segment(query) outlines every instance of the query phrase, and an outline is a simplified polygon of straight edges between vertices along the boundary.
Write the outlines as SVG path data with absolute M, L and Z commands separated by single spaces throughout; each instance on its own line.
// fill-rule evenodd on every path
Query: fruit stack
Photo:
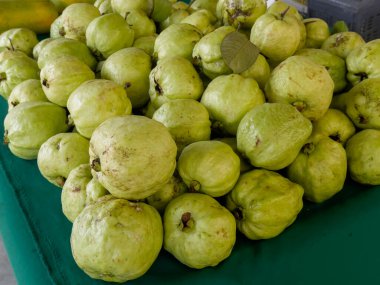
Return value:
M 38 42 L 35 32 L 25 28 L 10 29 L 0 34 L 0 92 L 10 106 L 4 122 L 4 141 L 15 156 L 36 161 L 42 176 L 61 189 L 62 213 L 72 222 L 71 245 L 73 257 L 80 268 L 93 278 L 117 282 L 135 279 L 146 273 L 163 248 L 188 267 L 199 269 L 217 265 L 229 256 L 235 245 L 237 230 L 250 240 L 268 239 L 279 235 L 296 220 L 305 199 L 315 203 L 322 203 L 341 191 L 348 176 L 361 184 L 380 185 L 380 39 L 367 42 L 356 32 L 331 30 L 323 20 L 316 18 L 304 19 L 294 7 L 278 0 L 268 8 L 265 0 L 195 0 L 188 4 L 171 0 L 98 0 L 94 3 L 77 3 L 67 6 L 50 26 L 50 37 Z

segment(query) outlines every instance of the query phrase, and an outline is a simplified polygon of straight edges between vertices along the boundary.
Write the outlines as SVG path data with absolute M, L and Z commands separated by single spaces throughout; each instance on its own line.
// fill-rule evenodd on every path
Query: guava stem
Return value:
M 341 142 L 341 137 L 339 133 L 336 133 L 331 135 L 328 137 L 335 141 L 341 143 L 342 141 Z
M 62 176 L 58 176 L 55 180 L 56 184 L 60 186 L 60 187 L 64 187 L 63 186 L 65 183 L 66 179 Z
M 302 112 L 306 107 L 305 103 L 301 101 L 296 101 L 298 102 L 293 102 L 292 105 L 300 112 Z
M 7 77 L 5 72 L 1 72 L 0 75 L 0 81 L 5 80 L 6 80 Z
M 12 42 L 11 38 L 8 37 L 9 43 L 10 41 L 11 50 L 14 51 L 15 51 L 15 49 Z
M 311 154 L 314 150 L 315 149 L 315 145 L 312 143 L 308 143 L 304 145 L 302 149 L 303 153 L 307 154 L 307 155 Z
M 59 30 L 59 35 L 63 37 L 67 34 L 66 33 L 64 27 L 61 27 Z
M 16 101 L 11 101 L 10 104 L 14 107 L 18 105 L 20 103 Z
M 49 88 L 49 84 L 47 79 L 45 77 L 42 81 L 42 85 L 46 87 L 47 88 Z
M 100 158 L 95 158 L 97 159 L 92 160 L 91 165 L 90 165 L 93 170 L 97 172 L 100 172 L 101 170 Z
M 243 218 L 243 213 L 241 209 L 242 208 L 237 207 L 239 208 L 235 208 L 232 212 L 232 213 L 236 219 L 237 220 L 242 220 Z
M 194 221 L 191 216 L 191 214 L 190 212 L 186 212 L 182 214 L 181 218 L 181 222 L 183 226 L 182 230 L 191 229 L 194 225 Z
M 290 8 L 290 6 L 289 6 L 280 14 L 282 21 L 283 19 L 289 10 Z
M 189 191 L 192 192 L 196 192 L 200 191 L 201 187 L 201 186 L 200 182 L 196 181 L 197 180 L 192 180 L 189 187 L 190 188 Z
M 355 75 L 360 77 L 360 81 L 362 81 L 368 78 L 368 77 L 367 73 L 363 72 L 359 72 L 361 73 L 356 73 Z
M 155 77 L 154 79 L 155 89 L 157 93 L 158 96 L 161 96 L 163 93 L 163 91 L 161 87 Z

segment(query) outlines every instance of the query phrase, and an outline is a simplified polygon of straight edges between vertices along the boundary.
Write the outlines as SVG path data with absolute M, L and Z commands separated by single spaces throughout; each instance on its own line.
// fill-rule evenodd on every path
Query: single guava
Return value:
M 75 57 L 65 56 L 50 62 L 43 67 L 40 74 L 40 79 L 43 90 L 50 101 L 58 105 L 65 107 L 67 106 L 67 101 L 71 93 L 80 85 L 84 82 L 95 78 L 94 72 L 82 61 Z
M 169 202 L 176 197 L 188 191 L 187 186 L 181 180 L 181 179 L 174 176 L 172 176 L 168 183 L 161 187 L 159 191 L 150 196 L 146 198 L 146 202 L 150 205 L 157 209 L 161 214 L 163 214 L 166 207 Z
M 240 160 L 240 173 L 243 173 L 248 171 L 252 169 L 252 165 L 246 160 L 238 150 L 237 147 L 237 142 L 236 137 L 224 137 L 214 139 L 225 143 L 229 145 L 238 156 Z
M 62 29 L 62 17 L 60 16 L 58 16 L 52 23 L 50 27 L 50 38 L 54 38 L 53 39 L 64 37 L 60 34 L 60 32 Z
M 155 111 L 152 118 L 166 126 L 177 145 L 178 153 L 179 155 L 184 147 L 196 141 L 205 141 L 210 139 L 211 131 L 211 124 L 208 111 L 202 104 L 195 100 L 191 99 L 176 99 L 165 103 Z
M 36 60 L 38 60 L 39 55 L 42 49 L 49 43 L 55 39 L 49 37 L 42 40 L 35 45 L 33 49 L 33 58 Z
M 161 32 L 163 31 L 170 26 L 174 24 L 180 23 L 183 19 L 190 15 L 190 12 L 186 9 L 173 9 L 171 15 L 164 20 L 159 23 L 160 30 Z M 183 2 L 177 2 L 173 4 L 173 5 L 177 3 L 182 3 L 186 4 Z
M 90 138 L 94 130 L 103 122 L 109 118 L 122 115 L 130 115 L 132 112 L 132 105 L 124 88 L 110 80 L 100 79 L 96 79 L 94 80 L 90 80 L 83 83 L 71 93 L 67 103 L 67 107 L 78 132 L 86 138 Z
M 101 15 L 98 9 L 93 4 L 85 3 L 73 3 L 64 9 L 61 15 L 61 20 L 62 26 L 60 30 L 61 36 L 72 39 L 80 41 L 86 44 L 86 30 L 90 22 Z
M 313 49 L 309 48 L 307 49 L 302 49 L 296 52 L 296 55 L 299 55 L 307 57 L 311 60 L 317 64 L 323 65 L 326 69 L 330 75 L 334 82 L 334 92 L 339 92 L 343 90 L 347 85 L 346 76 L 346 65 L 345 61 L 341 58 L 327 51 L 320 49 Z
M 307 200 L 318 203 L 322 202 L 330 198 L 343 189 L 346 177 L 347 169 L 347 159 L 345 150 L 342 144 L 331 139 L 332 138 L 321 136 L 312 136 L 302 148 L 295 160 L 287 167 L 287 177 L 292 181 L 300 185 L 304 188 L 304 195 Z
M 201 98 L 201 102 L 207 109 L 213 122 L 213 128 L 214 128 L 230 135 L 236 135 L 237 129 L 240 122 L 246 113 L 256 106 L 265 103 L 265 96 L 254 79 L 250 78 L 246 78 L 237 74 L 233 74 L 229 75 L 222 75 L 212 80 L 205 90 Z M 239 92 L 235 92 L 238 85 L 239 87 Z
M 147 36 L 141 37 L 137 39 L 133 42 L 133 47 L 139 48 L 146 52 L 149 56 L 153 57 L 154 47 L 157 36 L 158 35 L 150 35 L 152 36 Z
M 150 15 L 150 19 L 151 17 L 154 22 L 161 22 L 171 15 L 172 11 L 172 7 L 173 1 L 169 0 L 154 0 L 154 5 L 152 13 Z
M 86 206 L 95 202 L 100 198 L 104 196 L 109 194 L 109 193 L 99 182 L 96 178 L 97 177 L 92 177 L 92 179 L 87 183 L 86 188 Z
M 194 64 L 198 66 L 201 70 L 203 74 L 212 79 L 220 75 L 229 74 L 233 72 L 228 66 L 224 60 L 222 56 L 221 47 L 222 42 L 227 35 L 235 31 L 235 28 L 228 26 L 220 27 L 201 38 L 198 43 L 195 44 L 192 55 Z
M 306 33 L 307 35 L 305 44 L 306 48 L 314 48 L 319 49 L 322 45 L 325 40 L 330 36 L 329 26 L 328 25 L 323 19 L 317 18 L 309 18 L 304 20 L 303 21 L 303 22 L 306 28 Z
M 157 34 L 156 33 L 156 27 L 154 22 L 144 11 L 140 10 L 132 10 L 126 14 L 126 18 L 125 18 L 127 23 L 134 32 L 134 38 L 137 39 L 141 37 L 149 36 Z
M 99 11 L 101 15 L 104 15 L 109 13 L 113 13 L 113 10 L 111 4 L 111 0 L 96 0 L 94 4 L 95 7 L 98 8 Z
M 368 129 L 359 132 L 354 135 L 347 141 L 346 148 L 349 174 L 353 180 L 362 184 L 380 185 L 380 130 Z
M 278 0 L 276 0 L 274 3 L 267 8 L 267 13 L 277 14 L 281 14 L 282 13 L 286 10 L 288 9 L 288 11 L 286 13 L 290 15 L 295 16 L 297 19 L 302 21 L 303 19 L 302 15 L 300 14 L 295 6 L 290 5 L 286 2 Z
M 221 20 L 224 25 L 228 26 L 232 26 L 236 28 L 240 27 L 243 28 L 250 29 L 257 19 L 266 12 L 267 6 L 265 0 L 248 0 L 244 1 L 236 0 L 219 0 L 216 7 L 216 13 L 217 17 Z
M 29 29 L 25 28 L 12 28 L 0 34 L 0 47 L 5 47 L 10 50 L 15 50 L 23 52 L 28 56 L 32 56 L 34 46 L 38 43 L 38 40 L 35 32 Z
M 318 120 L 313 122 L 313 129 L 312 136 L 320 136 L 328 137 L 337 142 L 342 144 L 344 146 L 346 142 L 356 131 L 355 127 L 352 122 L 342 111 L 335 109 L 330 109 Z
M 38 153 L 37 162 L 38 167 L 43 177 L 56 186 L 62 187 L 64 184 L 71 170 L 82 164 L 89 162 L 89 141 L 77 133 L 60 133 L 51 137 L 42 144 Z
M 288 16 L 288 8 L 282 13 L 267 13 L 258 18 L 252 27 L 250 37 L 250 41 L 258 47 L 261 53 L 272 61 L 277 62 L 282 61 L 291 56 L 299 49 L 301 40 L 301 28 L 300 21 L 294 16 L 290 14 Z
M 155 42 L 154 51 L 153 55 L 156 60 L 160 60 L 166 57 L 180 56 L 185 58 L 191 61 L 194 46 L 203 36 L 201 31 L 193 25 L 185 23 L 179 23 L 171 25 L 159 34 Z
M 344 59 L 348 56 L 348 54 L 356 48 L 365 44 L 365 42 L 361 35 L 355 32 L 349 31 L 343 32 L 333 34 L 326 39 L 322 44 L 321 49 L 327 50 L 327 51 Z
M 303 206 L 303 201 L 302 199 L 304 191 L 302 186 L 292 182 L 286 178 L 275 172 L 263 169 L 256 169 L 249 172 L 242 174 L 235 186 L 227 197 L 226 203 L 226 207 L 232 212 L 236 219 L 237 227 L 246 237 L 252 240 L 267 239 L 275 237 L 281 233 L 296 220 L 298 214 L 301 210 Z
M 269 102 L 276 103 L 288 103 L 295 107 L 307 118 L 313 121 L 320 119 L 328 109 L 332 100 L 334 88 L 334 82 L 325 67 L 304 56 L 292 56 L 279 64 L 272 72 L 265 88 L 265 93 Z
M 376 78 L 380 77 L 380 39 L 376 39 L 362 45 L 350 52 L 347 57 L 346 60 L 348 72 L 347 77 L 350 82 L 355 85 L 364 80 L 368 78 Z
M 134 47 L 130 47 L 118 51 L 111 55 L 104 63 L 101 70 L 101 78 L 111 80 L 124 87 L 132 104 L 133 108 L 138 108 L 143 106 L 149 101 L 149 75 L 151 71 L 152 62 L 151 61 L 151 57 L 142 50 Z
M 55 104 L 48 102 L 27 102 L 17 105 L 16 107 L 9 111 L 4 120 L 4 143 L 6 143 L 13 154 L 24 159 L 35 159 L 42 144 L 53 135 L 67 131 L 69 127 L 65 109 Z
M 201 269 L 210 266 L 215 266 L 230 256 L 236 240 L 236 223 L 232 214 L 215 199 L 207 195 L 199 193 L 185 193 L 173 199 L 166 207 L 163 220 L 164 228 L 164 248 L 183 264 L 192 268 Z
M 31 79 L 39 79 L 39 75 L 40 71 L 36 61 L 26 56 L 10 56 L 6 59 L 0 61 L 0 95 L 4 97 L 7 100 L 11 93 L 14 88 L 19 84 L 26 80 Z
M 161 187 L 167 183 L 173 174 L 176 166 L 176 160 L 177 148 L 175 143 L 166 127 L 160 123 L 151 119 L 142 116 L 130 115 L 114 117 L 104 122 L 94 131 L 90 141 L 90 160 L 93 174 L 104 187 L 113 195 L 120 198 L 136 200 L 145 198 L 157 192 Z
M 239 125 L 237 132 L 237 145 L 238 149 L 244 156 L 248 158 L 253 166 L 265 168 L 271 170 L 279 170 L 289 165 L 296 157 L 310 135 L 312 131 L 312 123 L 306 118 L 294 107 L 288 104 L 280 103 L 264 103 L 255 107 L 244 116 Z
M 356 127 L 363 129 L 373 128 L 374 129 L 380 129 L 380 77 L 376 78 L 370 78 L 360 82 L 350 89 L 345 99 L 345 112 L 351 120 L 352 120 Z
M 86 205 L 86 197 L 87 199 L 86 191 L 86 187 L 92 178 L 90 165 L 86 164 L 82 164 L 78 166 L 71 170 L 63 186 L 61 194 L 61 198 L 62 210 L 67 219 L 73 223 L 77 216 L 82 212 Z
M 192 143 L 184 148 L 178 160 L 178 164 L 177 168 L 180 175 L 185 184 L 189 187 L 190 191 L 195 191 L 207 194 L 213 197 L 219 197 L 225 195 L 232 189 L 240 175 L 240 159 L 229 145 L 220 141 L 214 141 L 200 141 Z
M 42 88 L 42 86 L 39 80 L 37 79 L 28 79 L 17 85 L 12 91 L 8 99 L 8 111 L 15 107 L 16 106 L 21 103 L 32 101 L 48 101 L 48 100 Z
M 181 23 L 187 23 L 192 25 L 196 27 L 201 31 L 203 35 L 205 35 L 213 31 L 217 25 L 217 20 L 218 20 L 215 15 L 211 12 L 205 9 L 201 9 L 195 11 L 191 14 L 182 20 Z
M 130 28 L 124 19 L 119 14 L 115 13 L 111 13 L 96 18 L 90 22 L 86 30 L 86 43 L 89 48 L 98 59 L 99 60 L 103 60 L 107 58 L 118 50 L 132 46 L 134 39 L 134 30 Z
M 158 212 L 152 206 L 139 202 L 133 202 L 122 199 L 118 199 L 108 195 L 87 206 L 75 220 L 73 224 L 70 241 L 72 253 L 75 261 L 80 268 L 92 278 L 99 279 L 111 282 L 123 282 L 137 278 L 146 273 L 156 259 L 162 247 L 163 239 L 163 227 L 161 218 Z
M 243 76 L 243 77 L 255 79 L 261 89 L 264 90 L 266 84 L 270 76 L 271 71 L 269 65 L 267 61 L 263 55 L 259 54 L 255 62 L 248 69 L 241 73 L 239 74 Z
M 169 100 L 178 99 L 191 99 L 198 100 L 201 96 L 203 92 L 203 82 L 192 64 L 189 60 L 179 56 L 164 58 L 158 62 L 156 66 L 151 72 L 149 76 L 150 83 L 149 86 L 149 95 L 154 107 L 157 108 Z
M 205 9 L 216 15 L 216 9 L 218 1 L 219 0 L 193 0 L 195 1 L 191 1 L 191 3 L 190 8 L 196 10 Z
M 119 13 L 122 17 L 126 17 L 126 13 L 127 14 L 132 11 L 139 10 L 143 11 L 146 15 L 150 15 L 152 13 L 154 6 L 154 0 L 111 0 L 111 6 L 114 12 L 115 12 Z
M 88 47 L 82 42 L 76 40 L 64 38 L 57 38 L 46 45 L 41 51 L 38 60 L 38 65 L 41 70 L 47 63 L 56 61 L 60 57 L 67 56 L 71 56 L 76 57 L 82 61 L 86 64 L 93 70 L 96 68 L 97 62 L 95 58 L 92 54 Z

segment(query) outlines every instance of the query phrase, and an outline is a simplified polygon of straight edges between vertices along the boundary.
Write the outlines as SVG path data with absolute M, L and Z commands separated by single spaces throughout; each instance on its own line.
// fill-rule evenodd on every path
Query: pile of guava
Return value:
M 42 175 L 61 192 L 62 213 L 73 223 L 70 242 L 73 256 L 78 266 L 92 278 L 122 283 L 145 275 L 164 249 L 185 266 L 197 269 L 218 265 L 230 256 L 237 241 L 237 231 L 250 240 L 273 239 L 294 223 L 305 202 L 322 203 L 342 191 L 348 178 L 360 184 L 380 185 L 380 39 L 365 42 L 361 35 L 347 29 L 331 29 L 323 19 L 305 18 L 295 8 L 279 0 L 268 8 L 265 0 L 196 0 L 189 3 L 173 0 L 97 0 L 67 5 L 52 25 L 49 36 L 40 41 L 32 30 L 17 27 L 0 34 L 0 94 L 8 103 L 9 109 L 4 121 L 4 147 L 21 159 L 35 160 Z

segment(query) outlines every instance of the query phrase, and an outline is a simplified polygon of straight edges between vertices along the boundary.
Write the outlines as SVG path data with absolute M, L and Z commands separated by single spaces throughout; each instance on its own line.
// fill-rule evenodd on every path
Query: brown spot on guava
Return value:
M 72 192 L 80 192 L 81 191 L 81 187 L 79 186 L 75 186 L 77 187 L 72 188 Z

